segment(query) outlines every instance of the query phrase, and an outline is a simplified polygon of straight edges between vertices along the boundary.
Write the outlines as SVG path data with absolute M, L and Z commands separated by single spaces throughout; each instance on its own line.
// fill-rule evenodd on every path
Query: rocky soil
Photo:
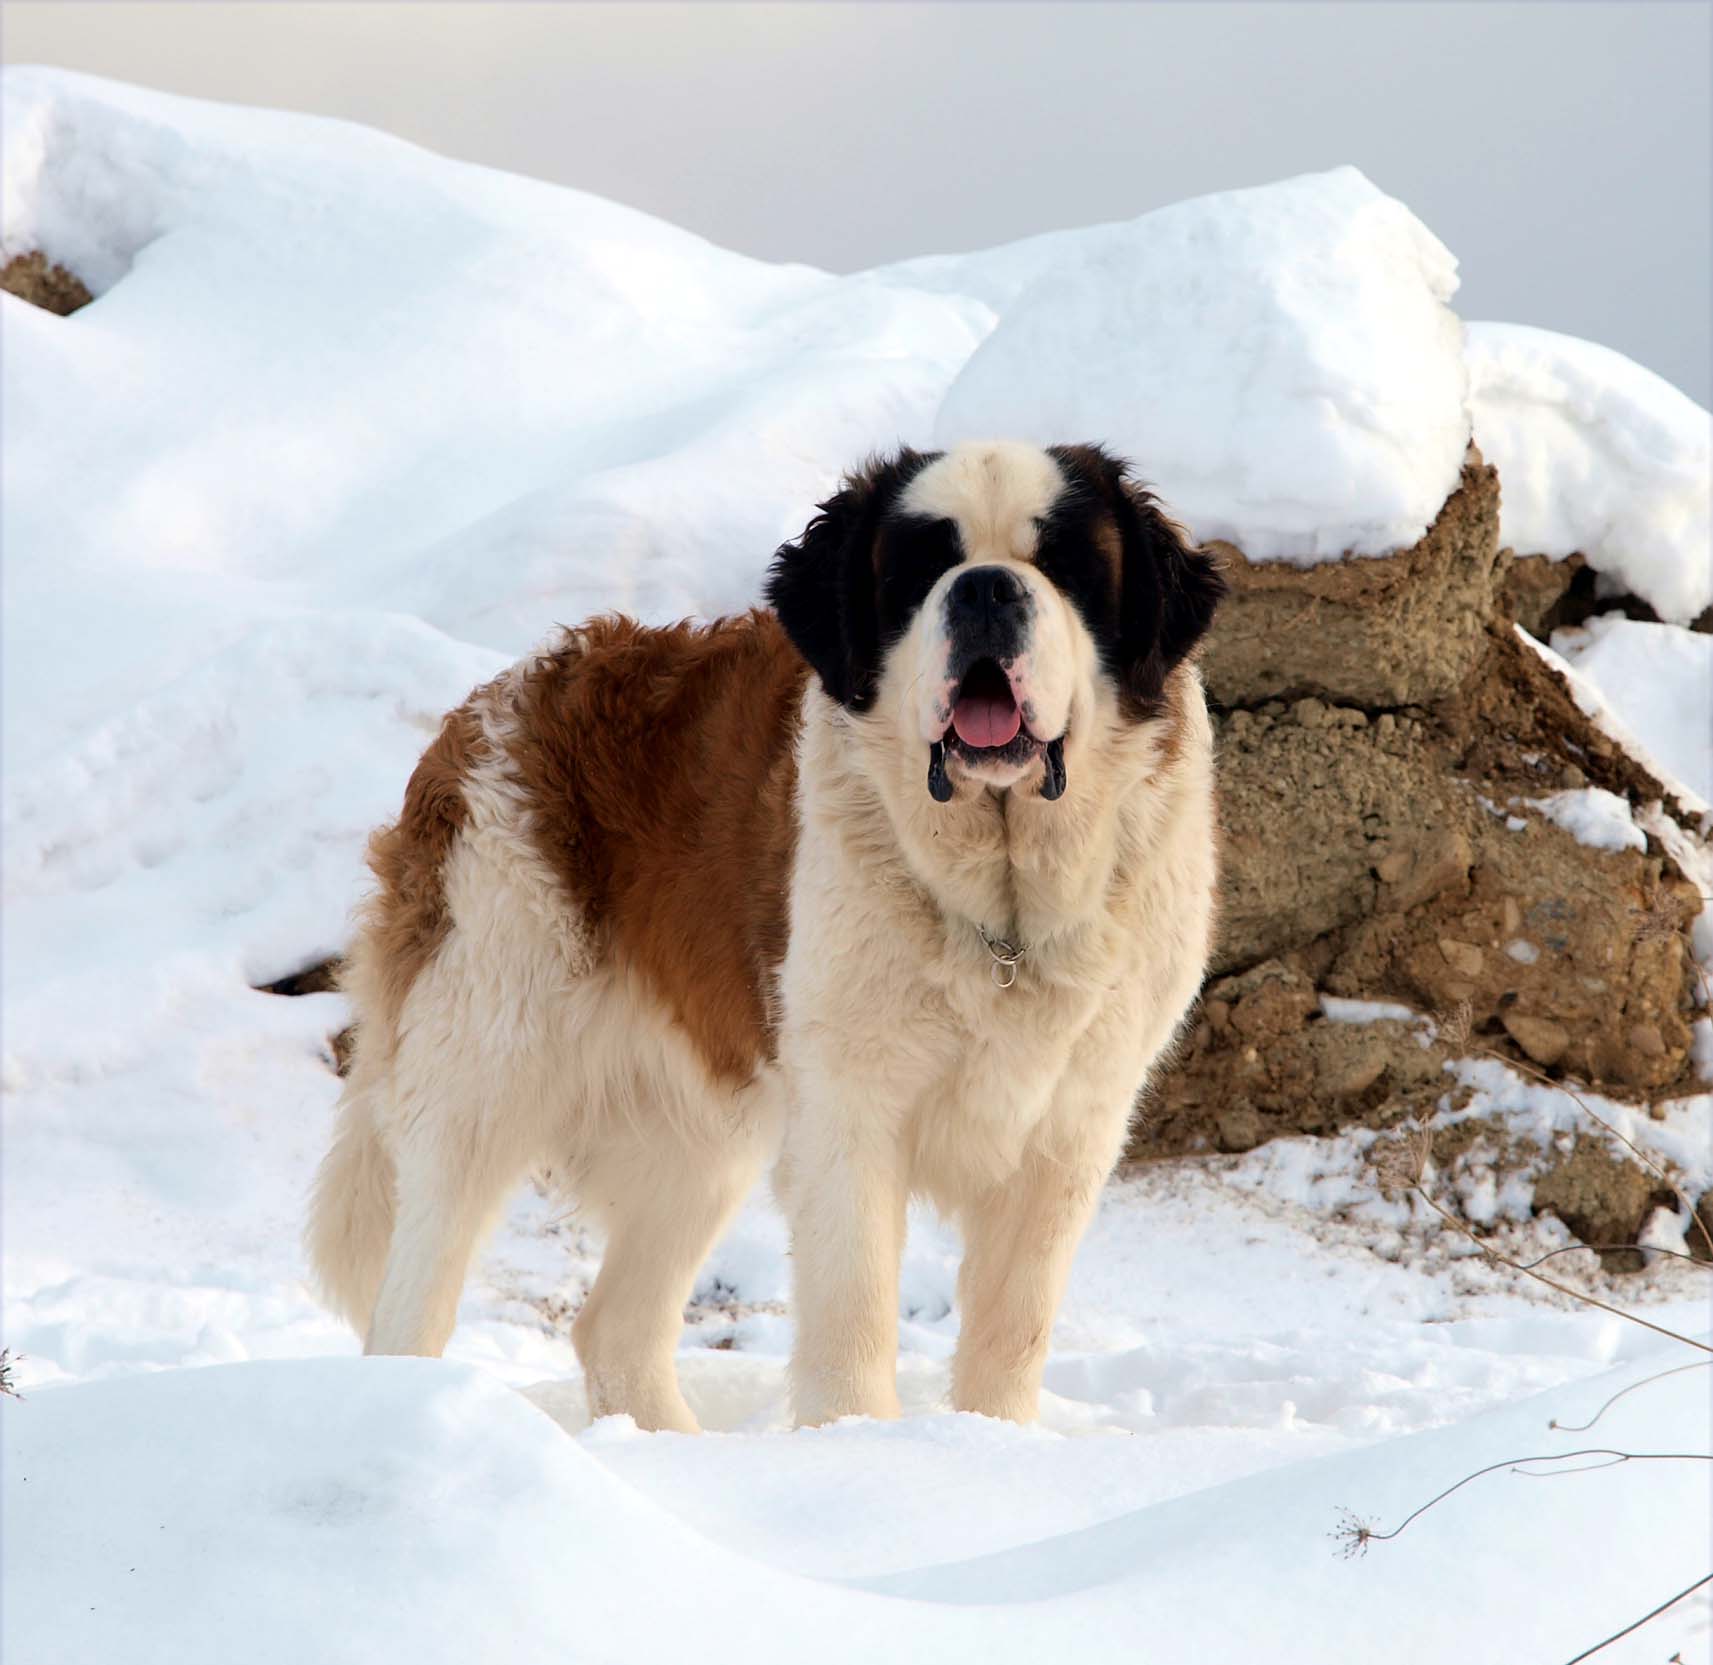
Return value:
M 0 266 L 0 289 L 59 316 L 67 316 L 89 303 L 93 297 L 82 280 L 65 268 L 49 261 L 40 252 L 30 251 L 16 256 Z
M 1202 661 L 1219 738 L 1224 858 L 1223 915 L 1213 972 L 1180 1060 L 1157 1089 L 1132 1151 L 1137 1157 L 1250 1149 L 1275 1136 L 1385 1126 L 1432 1107 L 1446 1092 L 1443 1048 L 1426 1046 L 1423 1016 L 1467 1026 L 1470 1052 L 1489 1051 L 1549 1076 L 1650 1105 L 1697 1089 L 1689 1049 L 1697 973 L 1687 943 L 1700 894 L 1654 835 L 1643 850 L 1590 848 L 1540 811 L 1551 795 L 1592 785 L 1638 808 L 1654 803 L 1694 835 L 1699 823 L 1578 709 L 1562 679 L 1518 636 L 1513 621 L 1546 629 L 1577 582 L 1578 565 L 1520 561 L 1498 546 L 1499 481 L 1473 450 L 1459 487 L 1421 543 L 1397 556 L 1301 568 L 1250 562 L 1222 545 L 1232 591 Z M 1632 1241 L 1659 1186 L 1595 1140 L 1537 1178 L 1535 1207 L 1554 1212 L 1587 1240 Z M 1381 1002 L 1406 1012 L 1359 1022 L 1340 1001 Z

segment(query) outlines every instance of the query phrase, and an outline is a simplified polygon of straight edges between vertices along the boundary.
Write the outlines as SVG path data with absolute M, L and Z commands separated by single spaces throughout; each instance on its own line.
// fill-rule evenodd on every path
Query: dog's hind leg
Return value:
M 607 1155 L 590 1175 L 586 1195 L 606 1215 L 608 1240 L 600 1272 L 574 1324 L 573 1339 L 585 1376 L 592 1417 L 628 1412 L 642 1429 L 696 1432 L 699 1425 L 681 1394 L 674 1359 L 685 1307 L 701 1265 L 757 1176 L 760 1156 L 747 1144 L 699 1146 L 664 1134 L 658 1142 Z
M 520 1176 L 523 1163 L 505 1160 L 489 1140 L 446 1137 L 451 1130 L 424 1117 L 416 1119 L 395 1148 L 398 1199 L 390 1252 L 365 1343 L 366 1353 L 440 1355 L 451 1335 L 467 1267 L 480 1235 Z
M 469 1124 L 475 1117 L 460 1117 L 456 1128 L 436 1110 L 412 1118 L 394 1147 L 398 1198 L 391 1246 L 365 1343 L 366 1353 L 439 1356 L 451 1337 L 468 1264 L 479 1239 L 526 1165 Z
M 532 1082 L 503 1065 L 468 1028 L 468 1002 L 445 997 L 448 990 L 463 988 L 459 966 L 435 969 L 438 982 L 418 1009 L 420 1025 L 401 1039 L 389 1086 L 388 1139 L 395 1175 L 396 1200 L 391 1244 L 364 1346 L 367 1353 L 440 1355 L 451 1335 L 467 1266 L 480 1237 L 538 1152 Z

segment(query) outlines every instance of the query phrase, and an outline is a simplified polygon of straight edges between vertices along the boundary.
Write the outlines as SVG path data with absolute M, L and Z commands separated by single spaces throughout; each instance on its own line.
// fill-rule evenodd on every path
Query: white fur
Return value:
M 1210 731 L 1194 669 L 1179 670 L 1182 737 L 1175 760 L 1162 761 L 1160 725 L 1125 725 L 1098 683 L 1079 692 L 1093 717 L 1073 726 L 1065 748 L 1070 788 L 1059 802 L 967 785 L 945 806 L 930 799 L 911 760 L 902 768 L 887 705 L 906 697 L 902 677 L 887 676 L 876 717 L 856 720 L 811 690 L 804 714 L 801 841 L 793 886 L 793 930 L 784 968 L 781 1058 L 791 1107 L 776 1186 L 792 1223 L 799 1325 L 793 1384 L 800 1421 L 895 1413 L 896 1292 L 904 1203 L 920 1193 L 962 1224 L 967 1252 L 959 1287 L 964 1323 L 952 1384 L 955 1407 L 1024 1420 L 1033 1416 L 1051 1325 L 1072 1254 L 1100 1189 L 1122 1149 L 1135 1100 L 1196 994 L 1208 951 L 1215 863 Z M 1027 946 L 1014 985 L 999 989 L 978 926 Z
M 1097 667 L 1094 645 L 1067 597 L 1033 566 L 1040 521 L 1066 486 L 1057 462 L 1039 449 L 1013 442 L 976 442 L 956 448 L 920 472 L 900 498 L 901 511 L 950 519 L 956 523 L 965 560 L 938 580 L 890 657 L 902 676 L 905 721 L 925 745 L 939 740 L 947 731 L 957 690 L 946 610 L 947 593 L 963 566 L 1001 566 L 1021 583 L 1029 599 L 1028 646 L 1004 667 L 1028 731 L 1043 742 L 1059 737 L 1073 721 L 1077 690 L 1090 688 Z M 954 754 L 952 772 L 1006 789 L 1043 772 L 1039 758 L 1020 763 L 968 762 Z
M 1016 441 L 974 441 L 961 444 L 920 471 L 901 496 L 900 507 L 907 513 L 955 520 L 967 561 L 1028 560 L 1036 546 L 1038 524 L 1064 489 L 1064 476 L 1054 459 L 1039 448 Z

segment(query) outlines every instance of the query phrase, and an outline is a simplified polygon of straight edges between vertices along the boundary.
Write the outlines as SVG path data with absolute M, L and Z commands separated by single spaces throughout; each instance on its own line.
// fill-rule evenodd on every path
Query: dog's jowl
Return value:
M 1216 869 L 1211 736 L 1193 653 L 1223 589 L 1213 565 L 1099 447 L 993 443 L 891 457 L 854 474 L 771 564 L 765 611 L 695 629 L 598 619 L 511 668 L 450 715 L 413 774 L 399 819 L 371 841 L 375 887 L 362 915 L 346 978 L 358 1019 L 354 1065 L 314 1197 L 309 1246 L 323 1289 L 379 1352 L 439 1353 L 449 1338 L 468 1261 L 484 1225 L 531 1168 L 550 1165 L 607 1228 L 606 1257 L 572 1331 L 595 1415 L 625 1411 L 647 1428 L 694 1429 L 673 1365 L 683 1308 L 702 1258 L 766 1165 L 791 1226 L 797 1333 L 792 1385 L 800 1421 L 896 1413 L 897 1283 L 908 1199 L 926 1197 L 963 1230 L 953 1406 L 1021 1420 L 1034 1416 L 1050 1331 L 1074 1250 L 1121 1148 L 1136 1099 L 1195 996 L 1209 947 Z

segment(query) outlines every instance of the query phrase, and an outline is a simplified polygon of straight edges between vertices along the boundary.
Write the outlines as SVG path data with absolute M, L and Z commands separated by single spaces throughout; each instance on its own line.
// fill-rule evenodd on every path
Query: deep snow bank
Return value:
M 749 260 L 613 203 L 438 158 L 347 124 L 193 103 L 54 71 L 10 70 L 0 255 L 40 246 L 103 294 L 74 333 L 7 306 L 13 481 L 47 481 L 73 435 L 83 488 L 70 505 L 26 489 L 8 511 L 13 538 L 53 537 L 63 562 L 122 548 L 124 565 L 276 579 L 299 573 L 306 556 L 367 568 L 370 590 L 458 634 L 516 652 L 552 617 L 616 602 L 653 615 L 726 609 L 751 600 L 764 555 L 836 474 L 870 447 L 992 433 L 1105 439 L 1128 453 L 1199 536 L 1229 538 L 1254 558 L 1326 559 L 1413 544 L 1453 487 L 1471 427 L 1506 476 L 1508 536 L 1520 551 L 1585 552 L 1679 619 L 1708 585 L 1707 413 L 1616 353 L 1538 331 L 1475 325 L 1465 369 L 1453 257 L 1412 214 L 1350 168 L 1199 199 L 1136 219 L 838 278 Z M 506 564 L 506 596 L 472 594 L 463 570 L 480 559 Z M 140 598 L 107 588 L 113 635 Z
M 939 394 L 987 324 L 975 303 L 892 285 L 848 294 L 827 274 L 746 260 L 613 203 L 460 164 L 345 124 L 218 108 L 49 71 L 7 71 L 4 248 L 38 239 L 103 292 L 69 324 L 5 297 L 7 599 L 14 629 L 5 666 L 9 755 L 15 768 L 81 734 L 265 617 L 308 601 L 410 612 L 452 635 L 518 653 L 555 621 L 616 604 L 656 618 L 731 610 L 753 601 L 765 559 L 842 469 L 873 445 L 928 437 Z M 69 657 L 56 621 L 70 612 L 85 652 Z
M 1708 1401 L 1699 1375 L 1670 1377 L 1620 1401 L 1592 1437 L 1550 1432 L 1548 1420 L 1583 1421 L 1608 1394 L 1680 1359 L 1651 1352 L 1590 1380 L 1444 1430 L 1139 1507 L 1126 1499 L 1127 1440 L 1112 1452 L 1087 1526 L 1031 1533 L 1030 1522 L 1057 1514 L 1054 1471 L 1034 1457 L 1076 1443 L 972 1417 L 945 1418 L 940 1446 L 967 1459 L 932 1518 L 909 1507 L 908 1487 L 923 1458 L 920 1427 L 859 1424 L 744 1441 L 730 1453 L 760 1475 L 786 1462 L 790 1488 L 730 1486 L 717 1441 L 640 1436 L 618 1419 L 573 1440 L 522 1398 L 469 1368 L 413 1359 L 257 1364 L 52 1391 L 5 1408 L 5 1657 L 42 1665 L 100 1660 L 417 1661 L 710 1658 L 724 1660 L 1016 1659 L 1261 1658 L 1273 1665 L 1382 1656 L 1408 1636 L 1408 1657 L 1560 1658 L 1599 1639 L 1704 1572 L 1710 1547 L 1703 1464 L 1633 1464 L 1545 1480 L 1501 1474 L 1477 1483 L 1362 1559 L 1340 1559 L 1336 1530 L 1345 1509 L 1383 1528 L 1483 1463 L 1597 1444 L 1645 1452 L 1707 1448 Z M 849 1537 L 848 1561 L 886 1553 L 896 1508 L 922 1524 L 887 1574 L 808 1577 L 794 1568 L 821 1523 Z M 1704 1632 L 1703 1611 L 1688 1605 L 1649 1628 L 1648 1659 Z M 855 1514 L 848 1498 L 912 1451 L 896 1502 L 883 1495 Z M 674 1478 L 632 1481 L 632 1458 L 664 1447 L 683 1453 Z M 971 1558 L 970 1528 L 995 1515 L 1008 1521 L 1012 1546 Z M 710 1510 L 742 1523 L 717 1535 L 683 1523 Z M 1613 1534 L 1612 1521 L 1646 1517 L 1646 1532 Z

